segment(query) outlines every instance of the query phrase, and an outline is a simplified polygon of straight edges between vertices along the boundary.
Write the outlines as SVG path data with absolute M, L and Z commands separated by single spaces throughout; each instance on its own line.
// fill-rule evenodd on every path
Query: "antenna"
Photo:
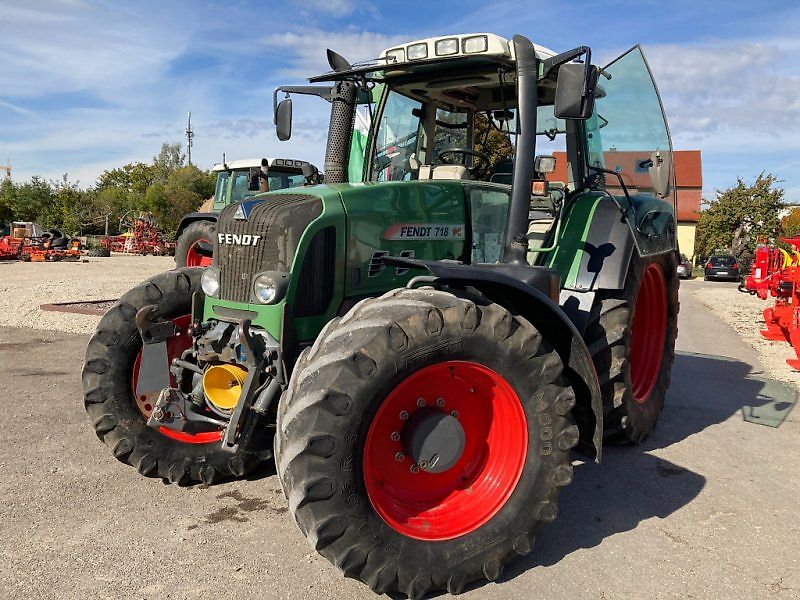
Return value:
M 188 165 L 192 165 L 191 150 L 192 150 L 194 133 L 192 129 L 191 120 L 191 112 L 189 112 L 187 126 L 185 131 L 187 142 L 187 155 Z

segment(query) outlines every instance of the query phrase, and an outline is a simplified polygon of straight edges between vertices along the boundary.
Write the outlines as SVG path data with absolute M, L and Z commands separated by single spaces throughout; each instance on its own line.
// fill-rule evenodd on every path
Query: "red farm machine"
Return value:
M 761 299 L 775 298 L 774 305 L 763 310 L 763 314 L 766 328 L 760 332 L 764 338 L 777 341 L 786 341 L 793 347 L 797 358 L 787 359 L 787 364 L 796 370 L 800 370 L 800 237 L 781 239 L 792 248 L 792 253 L 782 248 L 766 243 L 759 244 L 756 250 L 751 272 L 740 286 L 740 290 L 757 296 Z
M 124 234 L 117 236 L 108 236 L 102 239 L 100 243 L 101 247 L 116 252 L 134 254 L 159 256 L 173 254 L 175 250 L 175 243 L 168 241 L 158 227 L 157 221 L 154 215 L 148 212 L 134 213 L 129 211 L 120 220 L 120 229 L 126 229 Z

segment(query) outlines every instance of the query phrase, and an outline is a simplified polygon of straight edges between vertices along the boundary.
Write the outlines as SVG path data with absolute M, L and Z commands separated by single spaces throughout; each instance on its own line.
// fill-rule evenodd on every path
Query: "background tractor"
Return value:
M 175 256 L 176 267 L 197 266 L 207 266 L 211 264 L 215 226 L 219 212 L 227 206 L 264 191 L 271 191 L 318 183 L 319 177 L 318 169 L 309 163 L 300 160 L 277 158 L 264 158 L 217 163 L 212 169 L 217 175 L 214 197 L 205 202 L 196 212 L 185 215 L 179 224 L 176 234 L 177 245 Z
M 599 459 L 604 436 L 639 443 L 652 431 L 662 408 L 673 362 L 678 307 L 671 143 L 659 96 L 640 47 L 634 47 L 601 70 L 592 64 L 588 46 L 557 54 L 517 35 L 510 41 L 490 33 L 424 39 L 386 49 L 376 61 L 355 67 L 329 50 L 330 72 L 310 80 L 318 85 L 278 88 L 288 96 L 274 107 L 278 138 L 291 137 L 291 93 L 316 94 L 332 103 L 323 185 L 260 194 L 222 209 L 217 223 L 212 266 L 166 272 L 131 290 L 105 315 L 88 345 L 83 377 L 86 407 L 97 433 L 119 459 L 147 475 L 183 482 L 243 475 L 259 461 L 273 459 L 291 512 L 309 542 L 339 569 L 381 593 L 399 591 L 416 598 L 442 588 L 456 594 L 475 579 L 495 580 L 511 557 L 530 552 L 538 529 L 556 518 L 558 492 L 572 480 L 571 451 Z M 506 140 L 507 155 L 490 157 L 484 151 L 490 131 Z M 566 176 L 557 181 L 554 149 L 567 150 Z

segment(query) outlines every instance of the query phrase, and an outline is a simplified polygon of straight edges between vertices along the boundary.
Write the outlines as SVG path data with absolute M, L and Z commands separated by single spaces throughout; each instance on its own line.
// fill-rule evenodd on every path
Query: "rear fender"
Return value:
M 603 421 L 602 403 L 598 380 L 589 351 L 581 335 L 568 317 L 546 292 L 489 266 L 474 266 L 436 261 L 424 261 L 385 256 L 384 261 L 387 265 L 428 270 L 434 277 L 423 280 L 436 287 L 446 286 L 477 289 L 489 299 L 524 317 L 537 327 L 543 337 L 557 351 L 565 366 L 565 374 L 576 395 L 576 404 L 573 415 L 580 432 L 580 440 L 576 450 L 589 457 L 599 461 L 602 449 Z M 409 287 L 419 282 L 411 279 Z
M 547 258 L 546 264 L 560 273 L 563 289 L 579 292 L 593 292 L 601 290 L 619 290 L 624 288 L 626 275 L 631 258 L 635 250 L 642 256 L 651 256 L 677 250 L 675 212 L 670 204 L 652 196 L 642 195 L 632 196 L 626 209 L 621 203 L 627 202 L 600 192 L 588 192 L 578 196 L 570 203 L 556 250 Z
M 559 303 L 579 330 L 585 329 L 596 292 L 604 290 L 623 290 L 633 254 L 648 256 L 676 251 L 676 229 L 674 212 L 670 204 L 651 196 L 632 196 L 627 210 L 619 204 L 620 200 L 599 192 L 590 192 L 578 196 L 569 208 L 557 248 L 549 258 L 547 264 L 558 271 L 563 282 Z

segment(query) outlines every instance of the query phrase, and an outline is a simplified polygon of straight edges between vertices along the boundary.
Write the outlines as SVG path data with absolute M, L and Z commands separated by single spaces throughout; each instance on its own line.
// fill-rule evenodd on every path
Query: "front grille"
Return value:
M 217 225 L 217 238 L 214 245 L 214 262 L 220 269 L 220 299 L 241 302 L 251 302 L 251 280 L 256 273 L 267 271 L 289 272 L 301 236 L 307 225 L 322 213 L 322 202 L 317 197 L 301 194 L 275 194 L 255 203 L 251 201 L 246 202 L 250 209 L 247 220 L 234 219 L 239 204 L 229 205 L 220 214 Z M 219 244 L 219 234 L 260 235 L 257 245 Z
M 336 233 L 335 228 L 331 226 L 318 231 L 309 245 L 304 257 L 299 279 L 294 311 L 294 317 L 304 317 L 324 314 L 333 296 L 335 272 L 335 251 Z

